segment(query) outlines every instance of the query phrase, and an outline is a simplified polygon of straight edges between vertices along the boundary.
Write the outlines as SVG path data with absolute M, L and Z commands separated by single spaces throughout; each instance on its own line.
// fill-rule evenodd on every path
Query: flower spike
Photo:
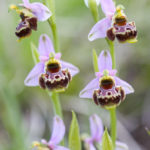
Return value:
M 61 53 L 55 53 L 55 51 L 52 42 L 49 37 L 45 34 L 42 34 L 39 40 L 39 46 L 38 50 L 39 54 L 39 59 L 40 61 L 33 69 L 29 74 L 25 80 L 25 82 L 24 82 L 26 86 L 39 86 L 44 89 L 49 89 L 50 91 L 54 91 L 59 92 L 64 91 L 68 86 L 73 76 L 77 74 L 79 71 L 79 69 L 73 65 L 67 62 L 61 60 Z
M 99 72 L 96 72 L 96 78 L 91 81 L 80 93 L 80 97 L 83 98 L 92 98 L 94 101 L 96 105 L 100 105 L 106 108 L 118 106 L 125 98 L 126 94 L 129 94 L 134 92 L 134 90 L 131 85 L 126 82 L 122 80 L 116 76 L 117 70 L 112 69 L 112 60 L 109 51 L 102 51 L 99 56 L 98 58 L 98 62 Z

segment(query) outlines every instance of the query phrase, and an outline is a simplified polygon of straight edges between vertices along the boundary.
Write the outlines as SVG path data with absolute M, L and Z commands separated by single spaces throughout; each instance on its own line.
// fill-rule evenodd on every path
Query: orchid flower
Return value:
M 10 9 L 12 9 L 16 10 L 17 14 L 18 12 L 21 18 L 21 20 L 16 29 L 16 33 L 15 31 L 17 37 L 19 38 L 23 38 L 29 36 L 32 32 L 32 30 L 37 30 L 37 21 L 46 21 L 52 14 L 48 8 L 44 5 L 43 4 L 38 2 L 30 3 L 29 0 L 23 0 L 23 3 L 18 5 L 19 6 L 13 5 L 12 6 L 11 4 Z
M 96 150 L 95 146 L 96 142 L 97 144 L 101 144 L 102 140 L 103 133 L 104 131 L 102 121 L 98 116 L 99 115 L 93 114 L 95 115 L 90 116 L 89 123 L 90 121 L 90 125 L 91 137 L 85 138 L 84 139 L 85 145 L 85 149 L 88 150 Z M 115 150 L 128 150 L 128 146 L 124 143 L 117 141 L 116 142 L 116 146 Z
M 113 41 L 117 38 L 119 42 L 127 42 L 131 43 L 136 42 L 137 32 L 136 27 L 134 22 L 127 22 L 127 18 L 123 12 L 123 8 L 121 5 L 116 8 L 114 2 L 111 0 L 100 0 L 101 7 L 106 17 L 101 20 L 95 24 L 93 28 L 91 30 L 88 36 L 88 38 L 91 42 L 92 41 L 99 38 L 104 38 L 108 37 L 109 39 Z
M 99 56 L 98 58 L 98 62 L 99 72 L 96 72 L 96 78 L 91 81 L 80 93 L 80 97 L 83 98 L 92 98 L 97 105 L 99 105 L 99 104 L 105 107 L 110 107 L 117 106 L 125 99 L 125 95 L 128 94 L 135 92 L 131 85 L 127 83 L 128 82 L 122 80 L 118 77 L 116 75 L 117 71 L 116 69 L 112 69 L 112 60 L 109 51 L 102 51 Z
M 54 118 L 53 125 L 53 129 L 51 137 L 49 141 L 48 142 L 44 139 L 40 141 L 42 142 L 33 142 L 33 147 L 36 147 L 37 149 L 38 150 L 69 150 L 69 149 L 62 146 L 58 146 L 58 145 L 61 141 L 63 138 L 65 134 L 65 126 L 62 119 L 58 116 L 55 116 Z
M 68 85 L 71 80 L 71 78 L 79 72 L 79 69 L 73 65 L 67 62 L 61 60 L 61 53 L 55 53 L 52 42 L 49 37 L 45 34 L 42 34 L 39 41 L 39 46 L 38 50 L 40 57 L 39 55 L 40 62 L 37 64 L 35 66 L 32 70 L 27 77 L 24 82 L 26 86 L 36 86 L 40 85 L 40 87 L 44 89 L 48 88 L 50 90 L 60 91 L 64 91 L 68 86 Z

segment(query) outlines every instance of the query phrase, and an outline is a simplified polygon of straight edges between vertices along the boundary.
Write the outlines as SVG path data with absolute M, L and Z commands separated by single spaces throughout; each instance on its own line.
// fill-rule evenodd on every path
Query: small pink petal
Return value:
M 48 61 L 49 57 L 45 56 L 39 56 L 40 61 L 44 63 L 47 61 Z
M 28 86 L 38 86 L 39 84 L 39 77 L 44 71 L 44 63 L 41 62 L 37 64 L 36 65 L 31 71 L 26 78 L 24 82 L 25 85 Z
M 44 139 L 42 139 L 41 142 L 42 144 L 47 145 L 48 145 L 48 142 Z
M 68 148 L 61 146 L 57 146 L 52 150 L 70 150 Z
M 55 145 L 59 144 L 63 138 L 65 133 L 65 126 L 62 119 L 58 116 L 57 115 L 54 119 L 53 124 L 53 129 L 51 138 L 49 142 L 48 141 L 49 144 L 52 143 Z
M 121 86 L 124 90 L 126 94 L 129 94 L 134 92 L 134 90 L 132 86 L 125 81 L 119 78 L 120 77 L 115 77 L 116 84 L 117 86 Z
M 23 5 L 26 7 L 28 7 L 30 3 L 29 0 L 21 0 L 23 1 Z
M 115 76 L 117 72 L 117 70 L 115 69 L 111 69 L 113 70 L 109 70 L 109 75 L 111 76 Z
M 56 53 L 55 55 L 55 59 L 56 59 L 60 60 L 61 56 L 61 53 Z
M 116 142 L 116 149 L 114 150 L 129 150 L 128 146 L 124 143 L 117 141 Z
M 89 81 L 88 85 L 80 92 L 79 96 L 82 98 L 93 98 L 93 94 L 94 90 L 99 89 L 99 78 L 97 78 L 93 79 L 90 83 Z
M 54 48 L 52 42 L 49 37 L 45 34 L 43 34 L 40 36 L 39 43 L 39 48 L 38 49 L 40 56 L 45 56 L 49 57 L 50 52 L 51 53 L 55 53 Z
M 92 41 L 99 38 L 105 38 L 106 37 L 106 33 L 107 31 L 111 26 L 111 22 L 110 18 L 103 18 L 103 19 L 99 21 L 99 22 L 94 25 L 89 34 L 88 37 L 89 40 Z
M 114 14 L 116 10 L 115 4 L 114 4 L 113 0 L 100 0 L 101 6 L 101 7 L 103 11 L 107 17 L 112 17 Z
M 95 73 L 96 77 L 100 77 L 99 78 L 103 76 L 103 72 L 97 72 Z
M 104 131 L 102 121 L 98 116 L 99 115 L 94 114 L 96 115 L 92 115 L 90 118 L 90 124 L 91 136 L 93 137 L 90 137 L 94 140 L 93 141 L 97 142 L 101 142 L 101 140 L 103 133 L 103 129 Z
M 100 54 L 98 58 L 98 63 L 99 71 L 102 72 L 105 70 L 109 70 L 107 71 L 112 70 L 112 61 L 110 53 L 107 49 L 106 51 L 103 50 Z
M 79 69 L 75 66 L 67 62 L 61 60 L 60 62 L 62 67 L 62 69 L 68 69 L 70 72 L 72 76 L 72 77 L 76 75 L 78 72 L 79 74 Z
M 96 150 L 96 149 L 93 144 L 94 143 L 90 143 L 89 146 L 89 150 Z

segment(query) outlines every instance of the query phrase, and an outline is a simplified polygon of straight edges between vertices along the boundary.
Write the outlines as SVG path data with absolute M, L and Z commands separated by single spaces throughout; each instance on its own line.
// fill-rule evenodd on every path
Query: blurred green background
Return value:
M 34 65 L 31 54 L 30 46 L 30 42 L 34 42 L 37 47 L 38 45 L 39 36 L 43 33 L 45 33 L 52 37 L 51 31 L 47 22 L 38 23 L 38 31 L 32 33 L 32 36 L 17 43 L 17 39 L 14 33 L 19 20 L 18 15 L 14 12 L 8 13 L 8 6 L 13 3 L 16 4 L 21 3 L 21 0 L 0 0 L 0 150 L 25 150 L 30 149 L 31 142 L 43 138 L 49 139 L 52 125 L 53 111 L 51 101 L 46 92 L 38 87 L 24 87 L 24 80 L 27 75 Z M 119 72 L 119 76 L 134 86 L 135 93 L 127 96 L 126 100 L 118 107 L 118 139 L 128 144 L 130 149 L 131 150 L 150 150 L 150 137 L 145 130 L 145 126 L 150 128 L 150 43 L 150 21 L 149 17 L 150 11 L 150 0 L 116 0 L 118 4 L 123 4 L 126 8 L 125 12 L 130 22 L 135 20 L 138 32 L 138 43 L 134 44 L 119 44 L 117 41 L 115 44 L 117 64 L 117 68 Z M 94 70 L 92 64 L 92 49 L 95 48 L 98 54 L 102 49 L 109 49 L 104 39 L 97 40 L 93 42 L 88 41 L 87 36 L 94 23 L 89 10 L 85 5 L 83 0 L 56 0 L 56 14 L 60 45 L 63 60 L 70 62 L 80 68 L 80 73 L 74 77 L 69 87 L 65 93 L 60 94 L 61 100 L 67 132 L 71 121 L 71 110 L 74 110 L 77 114 L 80 126 L 81 133 L 85 132 L 89 133 L 89 123 L 88 119 L 89 115 L 96 113 L 102 118 L 104 125 L 109 126 L 109 115 L 107 111 L 95 105 L 92 100 L 80 99 L 78 95 L 80 91 L 94 76 Z M 105 17 L 100 8 L 100 10 L 100 18 Z

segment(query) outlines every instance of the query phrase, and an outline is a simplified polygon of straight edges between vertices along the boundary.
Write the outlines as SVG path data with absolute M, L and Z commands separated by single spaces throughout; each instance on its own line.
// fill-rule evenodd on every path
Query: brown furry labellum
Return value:
M 67 70 L 63 70 L 56 73 L 45 73 L 41 75 L 39 79 L 39 83 L 41 88 L 46 89 L 46 88 L 50 90 L 54 90 L 59 91 L 63 90 L 67 88 L 69 83 L 71 80 L 71 76 L 70 72 L 66 69 Z
M 107 38 L 108 36 L 109 40 L 114 41 L 116 37 L 118 41 L 122 43 L 127 41 L 136 39 L 137 35 L 137 32 L 136 27 L 134 22 L 128 22 L 130 23 L 125 23 L 127 24 L 123 25 L 114 24 L 113 27 L 107 30 Z
M 94 91 L 93 98 L 94 101 L 98 106 L 99 104 L 104 107 L 118 106 L 125 98 L 125 93 L 123 89 L 121 88 L 123 87 L 114 87 L 110 90 L 104 91 L 104 89 L 101 89 L 101 88 Z
M 21 17 L 21 21 L 18 25 L 16 29 L 16 32 L 15 33 L 18 38 L 23 38 L 29 36 L 30 36 L 30 35 L 32 32 L 32 30 L 35 30 L 36 32 L 37 28 L 37 18 L 36 17 L 32 17 L 24 16 L 24 14 L 21 14 L 20 17 Z

